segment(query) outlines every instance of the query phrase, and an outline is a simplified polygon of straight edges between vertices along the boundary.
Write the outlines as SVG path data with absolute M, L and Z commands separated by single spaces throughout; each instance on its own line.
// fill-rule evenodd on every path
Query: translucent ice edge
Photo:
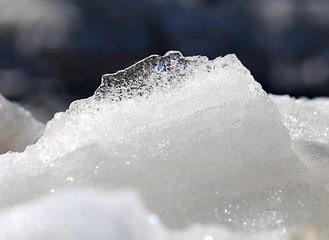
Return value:
M 47 202 L 61 206 L 65 199 L 74 199 L 75 193 L 65 195 L 61 201 L 62 195 L 52 197 L 21 208 L 12 207 L 43 194 L 52 194 L 67 186 L 83 186 L 89 189 L 100 189 L 109 190 L 125 188 L 132 189 L 139 194 L 148 211 L 152 212 L 153 220 L 159 218 L 166 228 L 162 236 L 166 239 L 167 234 L 192 239 L 197 236 L 212 240 L 213 235 L 204 235 L 213 225 L 216 236 L 229 239 L 246 239 L 241 236 L 248 236 L 252 239 L 290 239 L 284 232 L 292 232 L 298 226 L 313 226 L 305 229 L 316 229 L 322 239 L 327 239 L 329 221 L 328 194 L 323 188 L 324 179 L 318 179 L 313 168 L 291 150 L 291 140 L 287 130 L 281 122 L 281 116 L 277 107 L 234 55 L 230 55 L 212 60 L 200 56 L 184 57 L 178 52 L 170 52 L 163 56 L 153 55 L 124 70 L 103 76 L 101 85 L 92 97 L 72 103 L 66 113 L 58 113 L 47 125 L 43 135 L 36 144 L 30 146 L 22 153 L 10 153 L 0 156 L 0 207 L 5 211 L 17 211 L 28 217 L 22 217 L 22 231 L 3 230 L 5 236 L 19 232 L 24 236 L 28 236 L 24 226 L 37 210 L 46 216 L 50 208 L 42 207 L 38 210 L 35 206 Z M 60 226 L 71 221 L 80 211 L 95 211 L 91 203 L 87 208 L 79 205 L 67 214 L 75 215 L 56 221 L 56 216 L 47 221 L 56 223 Z M 42 234 L 39 220 L 31 221 L 31 231 Z M 198 230 L 183 232 L 197 224 L 206 225 Z M 114 218 L 105 211 L 99 217 L 105 220 Z M 78 230 L 70 228 L 62 231 L 73 236 Z M 83 230 L 92 233 L 100 228 L 89 228 L 82 224 Z M 137 236 L 128 236 L 117 233 L 123 239 L 141 239 Z M 3 215 L 3 222 L 17 222 L 7 218 L 13 214 Z M 267 235 L 252 236 L 256 232 L 271 232 Z M 81 194 L 81 198 L 88 202 L 88 194 Z M 90 235 L 84 235 L 84 239 L 91 239 Z M 104 236 L 101 227 L 99 238 Z M 101 195 L 95 194 L 95 200 Z M 61 239 L 54 234 L 54 239 Z M 14 225 L 19 229 L 19 224 Z

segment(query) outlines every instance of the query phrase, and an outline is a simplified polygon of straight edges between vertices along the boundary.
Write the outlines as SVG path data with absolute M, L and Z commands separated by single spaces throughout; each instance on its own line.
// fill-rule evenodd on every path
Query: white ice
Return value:
M 101 86 L 92 97 L 72 103 L 66 113 L 58 113 L 47 125 L 43 135 L 36 144 L 30 146 L 22 153 L 9 153 L 0 156 L 0 207 L 8 213 L 2 215 L 2 222 L 15 223 L 10 212 L 15 211 L 22 220 L 22 228 L 16 231 L 25 236 L 33 236 L 25 226 L 29 226 L 37 234 L 44 234 L 38 227 L 39 222 L 28 222 L 40 214 L 46 216 L 46 223 L 72 224 L 66 221 L 73 213 L 88 222 L 92 218 L 99 217 L 109 222 L 109 226 L 122 223 L 113 221 L 113 214 L 108 209 L 102 193 L 58 193 L 62 188 L 79 186 L 90 190 L 113 191 L 119 189 L 130 189 L 139 194 L 148 212 L 145 216 L 153 215 L 151 221 L 161 221 L 161 231 L 156 239 L 166 238 L 175 239 L 214 239 L 254 239 L 293 239 L 292 231 L 307 226 L 300 239 L 319 232 L 323 239 L 328 237 L 329 219 L 328 194 L 323 187 L 324 179 L 319 179 L 314 170 L 291 147 L 292 142 L 278 108 L 234 55 L 229 55 L 212 60 L 199 56 L 184 58 L 177 52 L 170 52 L 164 56 L 152 56 L 127 69 L 112 75 L 105 75 Z M 75 233 L 87 230 L 83 225 L 72 225 L 58 232 L 52 239 L 63 239 L 64 234 L 70 234 L 70 239 L 74 239 Z M 94 239 L 110 235 L 111 228 L 105 230 L 102 224 L 96 226 L 91 224 L 90 231 Z M 118 229 L 115 239 L 139 239 L 139 232 L 126 238 Z M 132 230 L 124 213 L 120 213 L 126 232 Z M 36 235 L 35 239 L 51 238 L 53 232 L 46 232 L 45 235 Z M 19 239 L 9 228 L 3 231 L 4 235 Z M 48 194 L 47 200 L 38 200 L 34 203 L 23 203 Z M 86 202 L 86 207 L 75 203 L 76 195 Z M 62 205 L 64 209 L 62 219 L 57 211 Z M 142 235 L 150 230 L 146 227 L 140 227 Z M 98 235 L 98 226 L 105 235 Z M 213 235 L 204 235 L 213 228 Z M 93 214 L 86 216 L 84 210 Z M 25 206 L 13 208 L 16 204 Z M 93 239 L 85 235 L 85 239 Z
M 89 239 L 106 240 L 110 239 L 121 240 L 213 240 L 217 239 L 224 240 L 254 240 L 258 239 L 275 240 L 307 240 L 316 239 L 317 232 L 314 228 L 308 227 L 294 229 L 290 232 L 267 232 L 255 233 L 247 235 L 233 232 L 221 227 L 195 225 L 183 231 L 170 231 L 163 226 L 157 215 L 146 210 L 134 193 L 118 192 L 107 193 L 103 192 L 78 189 L 68 189 L 51 196 L 44 197 L 37 200 L 11 209 L 3 213 L 0 219 L 0 239 L 31 240 L 42 240 L 46 239 L 51 240 L 67 239 L 74 240 L 87 240 Z
M 329 169 L 329 98 L 319 98 L 311 100 L 305 98 L 297 99 L 291 98 L 287 96 L 278 96 L 270 95 L 271 99 L 276 103 L 282 115 L 282 121 L 289 131 L 292 141 L 292 148 L 295 153 L 313 173 L 316 178 L 321 181 L 324 187 L 329 191 L 329 179 L 328 175 Z
M 10 102 L 1 95 L 0 96 L 0 153 L 4 153 L 10 151 L 23 151 L 27 145 L 34 144 L 43 133 L 44 125 L 33 118 L 30 113 L 18 105 Z

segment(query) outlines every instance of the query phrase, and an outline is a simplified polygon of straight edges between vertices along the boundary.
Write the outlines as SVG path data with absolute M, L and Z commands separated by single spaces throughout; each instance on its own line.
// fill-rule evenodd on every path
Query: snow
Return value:
M 311 100 L 305 98 L 297 99 L 291 98 L 288 96 L 280 96 L 270 95 L 271 99 L 277 104 L 282 115 L 282 119 L 284 124 L 289 131 L 291 138 L 296 141 L 300 140 L 312 142 L 327 145 L 329 144 L 329 98 L 319 98 Z
M 1 115 L 0 124 L 0 153 L 4 153 L 10 151 L 23 151 L 27 145 L 35 143 L 42 134 L 44 127 L 44 125 L 33 118 L 30 113 L 25 110 L 17 104 L 11 103 L 7 100 L 0 94 L 0 117 Z
M 328 179 L 329 164 L 329 98 L 319 98 L 311 100 L 305 98 L 297 99 L 291 98 L 287 96 L 280 96 L 270 95 L 271 99 L 276 103 L 282 115 L 282 121 L 289 131 L 292 141 L 292 148 L 295 153 L 313 173 L 313 174 L 323 185 L 329 192 L 329 177 Z
M 302 151 L 294 147 L 295 138 L 289 136 L 296 131 L 281 116 L 286 110 L 287 103 L 280 105 L 279 98 L 267 95 L 234 54 L 212 60 L 199 56 L 185 58 L 178 52 L 169 52 L 164 56 L 153 55 L 124 70 L 103 76 L 101 85 L 92 97 L 74 102 L 66 112 L 56 114 L 53 120 L 48 122 L 43 135 L 36 144 L 27 147 L 24 152 L 0 155 L 0 207 L 4 212 L 0 221 L 3 235 L 11 239 L 64 239 L 104 239 L 114 235 L 116 239 L 248 239 L 305 239 L 313 237 L 316 232 L 325 237 L 329 227 L 328 193 L 323 187 L 325 176 L 319 180 L 316 170 L 303 158 L 304 145 L 299 145 Z M 123 189 L 136 192 L 140 196 L 142 204 L 134 197 L 112 193 Z M 62 192 L 62 188 L 81 187 L 86 190 Z M 323 143 L 316 133 L 311 139 L 312 143 Z M 326 114 L 327 108 L 318 108 L 318 116 Z M 316 118 L 307 126 L 312 129 L 319 122 Z M 294 229 L 305 234 L 295 237 Z M 287 110 L 287 114 L 295 114 L 292 110 Z M 10 230 L 14 224 L 18 231 Z M 82 224 L 75 219 L 83 219 Z M 153 225 L 161 226 L 154 230 Z M 40 199 L 40 195 L 48 196 Z
M 40 240 L 47 239 L 51 240 L 62 239 L 78 240 L 97 239 L 136 240 L 212 240 L 216 239 L 227 240 L 252 240 L 261 239 L 274 240 L 303 239 L 308 240 L 315 239 L 316 231 L 310 227 L 296 229 L 286 234 L 282 232 L 268 233 L 270 232 L 254 233 L 247 236 L 235 233 L 220 227 L 196 225 L 183 231 L 171 231 L 165 228 L 161 222 L 150 221 L 154 215 L 145 209 L 136 195 L 132 193 L 122 192 L 115 192 L 109 193 L 79 189 L 68 189 L 51 196 L 43 197 L 37 200 L 14 208 L 2 214 L 0 218 L 0 239 L 33 240 Z
M 44 197 L 35 201 L 14 208 L 2 214 L 0 218 L 0 239 L 35 240 L 50 239 L 48 240 L 63 239 L 79 240 L 94 239 L 141 240 L 212 240 L 216 239 L 227 240 L 246 240 L 265 239 L 269 240 L 300 239 L 313 239 L 316 233 L 313 228 L 307 227 L 298 229 L 286 234 L 279 232 L 272 233 L 266 232 L 250 234 L 248 236 L 231 232 L 226 229 L 219 227 L 196 225 L 184 231 L 171 231 L 167 229 L 159 222 L 154 223 L 151 219 L 154 215 L 145 209 L 136 195 L 132 193 L 122 192 L 117 192 L 107 193 L 99 191 L 89 191 L 81 189 L 68 189 L 55 195 Z M 301 238 L 296 238 L 296 232 Z

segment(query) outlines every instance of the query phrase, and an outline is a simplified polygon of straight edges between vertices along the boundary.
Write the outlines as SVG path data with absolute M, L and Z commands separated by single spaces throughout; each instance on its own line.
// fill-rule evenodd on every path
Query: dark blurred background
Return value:
M 55 112 L 65 110 L 71 101 L 91 96 L 100 83 L 100 78 L 103 74 L 117 71 L 151 54 L 163 54 L 169 50 L 179 50 L 185 55 L 207 55 L 210 59 L 230 53 L 235 53 L 266 91 L 277 94 L 289 94 L 295 96 L 329 96 L 329 0 L 108 0 L 0 0 L 0 92 L 9 99 L 18 102 L 34 113 L 37 118 L 44 122 L 50 119 Z

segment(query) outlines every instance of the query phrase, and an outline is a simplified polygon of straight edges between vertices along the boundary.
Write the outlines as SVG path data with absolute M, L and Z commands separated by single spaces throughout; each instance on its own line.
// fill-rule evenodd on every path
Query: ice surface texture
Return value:
M 95 96 L 97 99 L 104 98 L 115 100 L 120 100 L 123 98 L 130 98 L 138 96 L 147 96 L 152 94 L 154 88 L 160 90 L 164 90 L 173 88 L 178 84 L 184 81 L 188 74 L 192 74 L 193 67 L 197 67 L 198 61 L 192 58 L 184 58 L 180 52 L 171 51 L 164 56 L 153 55 L 125 69 L 114 74 L 107 74 L 102 77 L 102 84 L 96 91 Z
M 1 94 L 0 96 L 0 153 L 4 153 L 10 151 L 23 151 L 27 145 L 35 143 L 37 139 L 41 136 L 44 128 L 43 124 L 33 119 L 29 112 L 28 112 L 21 107 L 16 104 L 8 102 Z
M 92 189 L 132 189 L 138 193 L 148 210 L 160 218 L 165 227 L 178 231 L 196 224 L 207 224 L 219 226 L 245 234 L 255 231 L 274 231 L 283 233 L 297 225 L 312 225 L 324 234 L 329 225 L 328 195 L 310 169 L 291 151 L 291 140 L 277 107 L 234 55 L 229 55 L 212 60 L 200 56 L 184 57 L 178 52 L 170 52 L 163 56 L 151 56 L 124 70 L 113 74 L 103 76 L 102 83 L 91 98 L 74 102 L 65 113 L 59 113 L 47 124 L 44 134 L 35 145 L 31 145 L 22 153 L 11 153 L 0 156 L 0 206 L 4 209 L 46 193 L 57 195 L 58 190 L 66 186 L 82 186 Z M 26 215 L 35 214 L 33 205 Z M 53 201 L 62 202 L 55 197 Z
M 291 136 L 292 140 L 297 141 L 299 140 L 317 143 L 325 145 L 329 145 L 329 98 L 319 98 L 311 100 L 305 99 L 295 99 L 288 96 L 280 96 L 270 95 L 271 99 L 275 102 L 278 107 L 282 115 L 282 119 L 284 124 L 287 128 Z
M 329 98 L 320 98 L 311 100 L 305 99 L 296 99 L 285 96 L 278 96 L 270 95 L 271 99 L 277 104 L 282 115 L 282 121 L 289 131 L 292 141 L 292 149 L 296 154 L 322 183 L 328 192 L 329 190 L 329 179 L 328 175 L 329 169 Z
M 98 191 L 88 191 L 84 190 L 70 189 L 53 196 L 49 196 L 21 206 L 6 212 L 0 217 L 0 239 L 31 240 L 58 240 L 62 239 L 77 240 L 90 240 L 92 239 L 103 240 L 113 239 L 118 240 L 213 240 L 217 239 L 224 240 L 290 240 L 314 240 L 317 233 L 314 229 L 310 228 L 299 229 L 288 233 L 284 235 L 278 232 L 273 233 L 267 232 L 250 234 L 249 236 L 242 234 L 232 232 L 220 227 L 212 227 L 194 226 L 187 230 L 174 232 L 164 228 L 157 215 L 151 213 L 143 208 L 139 200 L 134 194 L 122 192 L 117 192 L 109 194 Z

